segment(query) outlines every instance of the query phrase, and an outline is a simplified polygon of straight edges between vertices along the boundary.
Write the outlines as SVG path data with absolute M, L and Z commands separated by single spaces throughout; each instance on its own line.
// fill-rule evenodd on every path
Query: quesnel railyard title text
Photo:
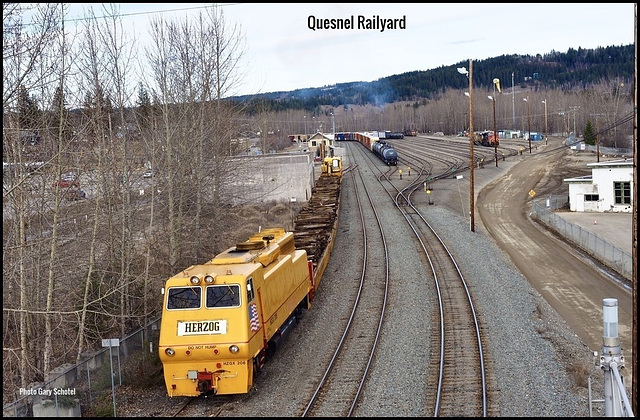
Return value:
M 352 15 L 347 18 L 320 18 L 310 15 L 308 18 L 308 28 L 312 30 L 341 29 L 351 29 L 378 30 L 383 33 L 385 30 L 406 29 L 406 14 L 399 18 L 386 19 L 374 14 L 371 18 L 360 15 L 356 16 Z

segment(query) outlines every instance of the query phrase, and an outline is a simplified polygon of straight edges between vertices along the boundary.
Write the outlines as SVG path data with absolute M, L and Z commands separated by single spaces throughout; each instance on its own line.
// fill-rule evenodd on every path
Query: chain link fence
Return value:
M 550 196 L 549 198 L 543 199 L 533 200 L 531 206 L 531 216 L 548 227 L 553 230 L 566 239 L 572 242 L 607 266 L 626 278 L 632 279 L 632 256 L 593 233 L 577 225 L 567 221 L 552 211 L 562 208 L 569 208 L 568 198 L 564 196 Z
M 86 354 L 81 363 L 63 365 L 52 371 L 48 380 L 42 383 L 34 383 L 17 391 L 13 402 L 3 406 L 3 417 L 60 417 L 117 416 L 117 399 L 115 393 L 115 386 L 126 384 L 135 384 L 140 385 L 142 381 L 152 381 L 163 373 L 157 350 L 160 322 L 160 317 L 138 330 L 119 340 L 103 340 L 103 345 L 108 345 L 97 351 Z

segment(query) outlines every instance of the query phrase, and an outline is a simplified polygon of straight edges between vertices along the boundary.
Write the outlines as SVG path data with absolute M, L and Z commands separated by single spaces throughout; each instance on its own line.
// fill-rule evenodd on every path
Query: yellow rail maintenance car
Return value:
M 336 176 L 341 177 L 343 168 L 342 165 L 342 158 L 338 156 L 333 156 L 331 157 L 325 157 L 323 161 L 321 170 L 322 176 Z
M 293 233 L 280 228 L 273 228 L 260 232 L 221 253 L 205 264 L 192 266 L 167 280 L 164 290 L 163 307 L 159 344 L 160 357 L 163 364 L 166 387 L 169 396 L 196 396 L 207 393 L 224 394 L 246 393 L 251 389 L 254 379 L 264 364 L 273 354 L 301 311 L 309 308 L 315 290 L 313 266 L 307 259 L 307 251 L 295 249 Z

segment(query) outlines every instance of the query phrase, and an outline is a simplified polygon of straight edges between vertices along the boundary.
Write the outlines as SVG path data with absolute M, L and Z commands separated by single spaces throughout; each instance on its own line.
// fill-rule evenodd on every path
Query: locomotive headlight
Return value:
M 165 352 L 168 356 L 173 356 L 175 354 L 175 350 L 171 348 L 167 348 L 166 347 Z
M 214 277 L 210 275 L 206 275 L 204 279 L 206 283 L 211 284 L 214 282 Z
M 200 282 L 200 278 L 196 276 L 192 276 L 190 279 L 191 284 L 196 285 L 198 285 Z
M 230 352 L 233 354 L 235 354 L 239 352 L 239 347 L 236 345 L 231 345 L 229 348 Z

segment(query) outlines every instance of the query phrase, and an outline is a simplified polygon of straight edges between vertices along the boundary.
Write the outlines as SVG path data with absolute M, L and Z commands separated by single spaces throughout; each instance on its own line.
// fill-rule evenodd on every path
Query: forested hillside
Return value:
M 623 46 L 611 46 L 594 49 L 573 48 L 565 52 L 552 51 L 543 55 L 506 55 L 473 62 L 473 78 L 474 86 L 480 88 L 490 88 L 494 78 L 499 78 L 502 82 L 503 87 L 511 86 L 512 80 L 518 89 L 556 89 L 565 90 L 582 89 L 602 81 L 617 78 L 625 80 L 632 80 L 634 73 L 634 44 Z M 329 86 L 313 87 L 286 92 L 275 92 L 230 98 L 239 101 L 249 101 L 248 113 L 256 113 L 257 103 L 263 110 L 265 106 L 274 111 L 290 109 L 303 109 L 312 110 L 321 105 L 342 106 L 346 104 L 363 105 L 381 105 L 394 102 L 430 99 L 449 88 L 464 89 L 467 85 L 467 80 L 459 75 L 455 68 L 468 66 L 468 61 L 462 61 L 448 66 L 393 75 L 371 82 L 347 82 Z

